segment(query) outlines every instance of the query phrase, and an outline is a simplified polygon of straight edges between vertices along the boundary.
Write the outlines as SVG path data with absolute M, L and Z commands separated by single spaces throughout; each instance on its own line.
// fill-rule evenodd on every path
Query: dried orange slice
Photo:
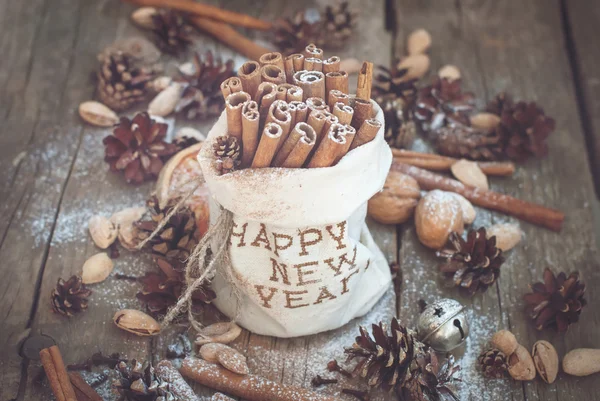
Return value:
M 201 184 L 187 200 L 185 204 L 193 210 L 199 231 L 202 236 L 208 230 L 210 223 L 209 208 L 208 203 L 209 195 L 208 188 L 204 180 L 200 166 L 197 160 L 197 156 L 202 146 L 202 141 L 179 152 L 166 162 L 159 175 L 156 186 L 156 195 L 161 209 L 165 208 L 170 200 L 185 196 L 199 183 Z

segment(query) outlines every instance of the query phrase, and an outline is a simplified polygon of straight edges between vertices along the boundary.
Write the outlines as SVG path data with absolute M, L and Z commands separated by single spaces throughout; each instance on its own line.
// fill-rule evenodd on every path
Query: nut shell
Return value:
M 458 180 L 464 184 L 478 188 L 488 190 L 489 188 L 487 177 L 482 171 L 477 163 L 469 160 L 462 159 L 451 165 L 451 172 Z
M 196 345 L 202 345 L 210 343 L 216 343 L 227 344 L 233 341 L 241 334 L 242 330 L 240 326 L 232 322 L 219 322 L 206 327 L 200 332 L 195 342 Z
M 391 170 L 384 185 L 383 190 L 371 198 L 368 204 L 368 212 L 369 216 L 378 222 L 384 224 L 400 224 L 408 220 L 413 214 L 420 197 L 420 187 L 414 178 L 396 171 Z
M 504 251 L 510 250 L 518 244 L 521 240 L 522 236 L 522 232 L 517 224 L 497 224 L 490 227 L 486 230 L 486 234 L 488 238 L 496 235 L 496 247 Z
M 124 309 L 117 312 L 116 313 L 113 318 L 114 323 L 120 328 L 131 333 L 141 336 L 152 336 L 158 334 L 160 331 L 160 326 L 158 322 L 150 316 L 140 311 L 132 309 Z
M 218 362 L 218 354 L 224 350 L 229 348 L 231 348 L 223 344 L 217 343 L 208 343 L 200 347 L 199 353 L 201 357 L 205 360 L 209 362 L 216 363 Z
M 509 360 L 508 362 L 509 366 L 508 370 L 510 375 L 516 380 L 526 381 L 533 380 L 536 376 L 536 368 L 532 357 L 527 349 L 521 345 L 518 346 L 514 353 L 509 356 Z
M 114 263 L 106 253 L 98 253 L 87 259 L 82 268 L 82 282 L 85 284 L 92 284 L 104 281 L 111 273 L 114 267 Z
M 437 249 L 441 248 L 447 241 L 449 234 L 454 231 L 462 235 L 463 229 L 463 217 L 461 205 L 454 195 L 448 192 L 437 190 L 433 190 L 426 194 L 419 202 L 415 211 L 415 222 L 416 230 L 419 240 L 426 246 L 430 248 Z
M 93 241 L 94 241 L 95 245 L 101 249 L 107 249 L 116 239 L 118 234 L 118 230 L 114 223 L 107 218 L 106 217 L 97 215 L 90 218 L 88 225 L 88 228 Z
M 463 216 L 463 224 L 472 224 L 476 218 L 476 211 L 472 203 L 463 196 L 457 193 L 452 193 L 457 200 L 459 201 L 461 208 Z
M 505 355 L 509 356 L 515 352 L 519 345 L 514 334 L 507 330 L 500 330 L 494 334 L 490 342 L 493 347 L 498 349 L 504 353 Z
M 545 382 L 550 384 L 555 381 L 558 373 L 559 361 L 558 355 L 554 347 L 547 341 L 542 340 L 536 342 L 533 347 L 531 354 L 538 374 Z
M 407 42 L 407 51 L 409 55 L 421 54 L 426 52 L 431 47 L 432 41 L 431 36 L 427 30 L 423 29 L 417 29 L 411 33 L 408 37 Z
M 115 112 L 100 102 L 94 101 L 87 101 L 80 104 L 78 110 L 81 118 L 90 124 L 101 127 L 111 127 L 119 122 L 119 117 Z
M 562 364 L 563 371 L 568 374 L 576 376 L 585 376 L 600 372 L 600 349 L 594 349 L 582 348 L 573 350 L 567 353 L 564 358 Z
M 428 56 L 424 54 L 414 54 L 416 55 L 411 55 L 403 59 L 398 64 L 396 69 L 401 70 L 406 69 L 407 72 L 398 80 L 402 82 L 417 78 L 418 79 L 422 78 L 428 71 L 430 67 L 430 60 Z

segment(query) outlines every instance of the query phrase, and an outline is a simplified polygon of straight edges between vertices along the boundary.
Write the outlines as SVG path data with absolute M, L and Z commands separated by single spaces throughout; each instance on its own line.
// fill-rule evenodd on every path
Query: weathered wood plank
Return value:
M 591 307 L 583 312 L 584 320 L 565 335 L 535 331 L 523 312 L 522 295 L 528 292 L 527 284 L 541 279 L 543 269 L 549 265 L 554 271 L 579 269 L 583 274 L 590 289 L 598 285 L 596 253 L 589 202 L 594 200 L 588 164 L 585 157 L 584 140 L 581 133 L 568 63 L 562 47 L 563 41 L 558 7 L 550 7 L 547 2 L 482 2 L 460 1 L 453 5 L 425 2 L 417 4 L 399 0 L 400 32 L 397 43 L 402 43 L 407 33 L 422 26 L 432 33 L 434 43 L 431 52 L 433 73 L 444 64 L 455 64 L 461 69 L 465 89 L 476 92 L 482 106 L 498 92 L 506 89 L 520 99 L 537 101 L 557 122 L 557 130 L 550 139 L 550 156 L 543 161 L 531 161 L 521 166 L 514 178 L 490 180 L 494 189 L 528 200 L 559 208 L 568 213 L 563 233 L 557 234 L 521 223 L 525 236 L 522 244 L 508 253 L 496 291 L 492 290 L 471 300 L 461 299 L 471 310 L 472 333 L 461 361 L 463 365 L 471 366 L 492 332 L 499 328 L 510 328 L 528 349 L 539 339 L 550 339 L 561 355 L 570 348 L 592 345 L 591 336 L 598 324 L 598 312 Z M 523 384 L 510 381 L 483 380 L 479 372 L 469 367 L 463 376 L 461 399 L 485 400 L 516 399 L 592 399 L 598 390 L 595 383 L 562 377 L 552 386 L 539 381 Z M 439 262 L 418 243 L 413 229 L 409 229 L 402 237 L 401 259 L 412 275 L 404 277 L 414 289 L 402 295 L 402 312 L 425 293 L 460 298 L 455 291 L 442 290 L 436 271 Z M 474 227 L 512 220 L 502 215 L 480 210 Z M 597 304 L 597 297 L 590 293 L 588 300 L 590 304 Z M 581 388 L 574 389 L 576 381 Z

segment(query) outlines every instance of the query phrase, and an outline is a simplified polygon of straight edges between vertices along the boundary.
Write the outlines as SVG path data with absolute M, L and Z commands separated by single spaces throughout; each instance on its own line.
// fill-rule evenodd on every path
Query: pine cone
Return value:
M 478 360 L 480 366 L 484 375 L 489 378 L 502 378 L 506 375 L 508 368 L 507 358 L 504 353 L 497 349 L 491 349 L 483 352 L 479 355 Z
M 420 122 L 421 126 L 424 131 L 434 131 L 444 126 L 451 124 L 457 124 L 469 125 L 469 120 L 468 113 L 474 108 L 473 103 L 474 95 L 469 92 L 462 92 L 460 79 L 452 80 L 445 78 L 436 78 L 432 84 L 419 90 L 416 103 L 415 118 Z
M 578 272 L 571 273 L 568 277 L 563 271 L 556 276 L 547 267 L 544 272 L 544 282 L 539 282 L 529 285 L 533 292 L 525 295 L 524 297 L 530 317 L 534 320 L 536 329 L 541 330 L 546 327 L 554 327 L 560 332 L 566 331 L 570 324 L 578 322 L 582 309 L 586 306 L 587 302 L 584 298 L 585 288 L 585 284 L 580 282 Z
M 70 317 L 76 313 L 87 309 L 88 303 L 87 298 L 91 295 L 92 291 L 88 289 L 82 282 L 82 277 L 74 275 L 65 282 L 62 278 L 58 279 L 56 287 L 51 294 L 52 305 L 54 312 L 62 314 Z
M 138 184 L 145 180 L 156 179 L 165 161 L 177 151 L 177 146 L 165 142 L 164 139 L 168 128 L 166 124 L 154 122 L 145 111 L 137 114 L 132 120 L 122 116 L 119 123 L 113 130 L 113 134 L 104 138 L 103 142 L 105 146 L 105 160 L 110 166 L 111 171 L 123 172 L 127 182 Z
M 541 157 L 547 156 L 548 148 L 546 140 L 550 134 L 555 128 L 555 120 L 545 115 L 543 110 L 534 103 L 519 102 L 512 107 L 505 107 L 501 115 L 501 122 L 496 128 L 499 137 L 503 138 L 505 154 L 511 159 L 518 161 L 523 161 L 530 156 Z
M 332 49 L 339 49 L 345 44 L 352 34 L 357 21 L 357 12 L 351 10 L 347 1 L 339 1 L 334 5 L 328 5 L 322 12 L 315 8 L 310 8 L 297 12 L 293 18 L 280 19 L 275 22 L 273 31 L 274 43 L 284 54 L 301 53 L 308 44 L 313 43 L 318 47 Z
M 208 51 L 205 55 L 204 62 L 198 53 L 195 53 L 193 60 L 195 71 L 192 75 L 181 74 L 182 76 L 178 81 L 183 82 L 185 86 L 180 99 L 175 108 L 176 113 L 182 112 L 185 117 L 189 119 L 204 119 L 210 117 L 219 115 L 224 107 L 224 100 L 220 88 L 220 84 L 227 79 L 235 75 L 233 68 L 233 60 L 229 60 L 224 64 L 219 60 L 214 59 L 212 52 Z
M 504 111 L 512 109 L 514 105 L 514 103 L 511 96 L 504 92 L 501 92 L 494 97 L 488 104 L 485 111 L 501 116 Z
M 156 375 L 153 366 L 149 364 L 144 368 L 142 363 L 132 359 L 131 365 L 127 365 L 124 361 L 118 363 L 115 369 L 119 376 L 119 378 L 113 381 L 112 386 L 120 395 L 120 400 L 135 401 L 158 401 L 177 400 L 177 397 L 170 390 L 170 383 L 162 380 Z
M 239 166 L 240 160 L 240 145 L 236 137 L 226 136 L 218 136 L 213 146 L 213 151 L 216 158 L 215 165 L 220 174 L 225 174 L 234 170 Z
M 159 266 L 168 276 L 173 277 L 176 272 L 183 273 L 186 261 L 199 240 L 200 234 L 197 228 L 194 212 L 187 206 L 181 206 L 174 215 L 172 215 L 161 229 L 146 245 Z M 151 215 L 150 220 L 139 221 L 133 224 L 139 231 L 138 237 L 142 241 L 149 237 L 179 201 L 179 199 L 170 200 L 164 209 L 160 209 L 158 199 L 154 195 L 146 202 Z
M 98 92 L 100 101 L 110 108 L 116 111 L 121 111 L 127 109 L 133 105 L 144 100 L 146 96 L 148 87 L 153 79 L 154 74 L 144 68 L 135 67 L 132 57 L 120 51 L 117 51 L 105 57 L 98 74 Z
M 496 247 L 496 239 L 494 235 L 487 240 L 486 231 L 483 227 L 476 230 L 469 230 L 466 241 L 456 232 L 451 232 L 446 248 L 436 252 L 438 256 L 448 259 L 440 269 L 445 275 L 452 278 L 454 285 L 459 287 L 463 295 L 472 296 L 478 291 L 483 292 L 496 281 L 500 274 L 500 268 L 504 260 L 501 250 Z
M 192 41 L 191 36 L 193 32 L 193 28 L 189 23 L 184 14 L 168 9 L 160 9 L 152 16 L 153 30 L 157 39 L 157 46 L 162 50 L 167 53 L 175 55 L 184 50 Z
M 415 400 L 437 400 L 447 395 L 454 396 L 449 384 L 454 380 L 452 376 L 460 368 L 452 366 L 454 360 L 450 359 L 440 370 L 439 364 L 434 351 L 429 349 L 416 339 L 415 333 L 401 326 L 395 317 L 391 324 L 391 334 L 387 334 L 387 329 L 382 323 L 372 325 L 373 338 L 364 327 L 360 327 L 360 336 L 356 337 L 355 342 L 351 348 L 346 348 L 345 352 L 348 356 L 348 360 L 359 359 L 353 373 L 367 380 L 368 386 L 372 388 L 380 388 L 386 391 L 395 391 L 399 397 L 411 397 Z
M 503 158 L 504 152 L 502 143 L 502 139 L 498 134 L 496 130 L 488 133 L 460 124 L 453 124 L 437 129 L 431 136 L 432 142 L 438 152 L 443 155 L 460 158 L 465 158 L 473 160 L 495 160 Z

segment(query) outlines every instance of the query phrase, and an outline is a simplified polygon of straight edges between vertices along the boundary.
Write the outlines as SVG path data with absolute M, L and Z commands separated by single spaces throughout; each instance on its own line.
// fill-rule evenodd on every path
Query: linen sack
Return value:
M 392 161 L 391 151 L 384 139 L 383 112 L 373 103 L 382 127 L 374 140 L 351 151 L 333 167 L 306 169 L 265 168 L 261 169 L 243 169 L 219 176 L 215 168 L 212 147 L 216 137 L 228 133 L 225 111 L 209 133 L 198 159 L 211 194 L 211 223 L 217 221 L 222 207 L 233 213 L 233 225 L 230 235 L 229 253 L 233 274 L 225 274 L 223 267 L 219 265 L 212 284 L 218 298 L 213 302 L 224 313 L 252 332 L 279 337 L 292 337 L 313 334 L 337 328 L 354 318 L 366 314 L 386 291 L 391 282 L 389 266 L 384 256 L 374 241 L 365 222 L 368 200 L 383 187 Z M 236 301 L 235 290 L 241 297 L 241 302 Z

